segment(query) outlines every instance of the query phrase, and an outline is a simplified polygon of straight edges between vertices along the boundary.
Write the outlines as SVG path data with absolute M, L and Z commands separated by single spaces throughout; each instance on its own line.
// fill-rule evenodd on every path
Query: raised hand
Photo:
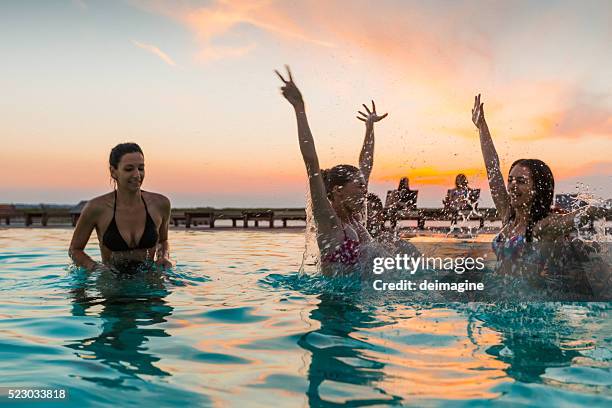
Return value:
M 472 120 L 478 129 L 480 129 L 483 124 L 485 123 L 483 103 L 480 102 L 481 95 L 479 93 L 475 98 L 474 106 L 472 110 Z
M 284 84 L 285 85 L 281 87 L 281 91 L 283 95 L 291 104 L 295 108 L 303 108 L 304 104 L 303 99 L 301 93 L 293 81 L 292 75 L 289 66 L 285 65 L 287 71 L 288 79 L 287 81 L 276 69 L 275 72 Z
M 361 111 L 358 111 L 359 115 L 361 115 L 356 118 L 366 123 L 366 125 L 370 125 L 383 119 L 389 114 L 387 113 L 379 116 L 376 112 L 375 102 L 372 100 L 372 112 L 365 104 L 361 105 L 366 109 L 367 114 Z

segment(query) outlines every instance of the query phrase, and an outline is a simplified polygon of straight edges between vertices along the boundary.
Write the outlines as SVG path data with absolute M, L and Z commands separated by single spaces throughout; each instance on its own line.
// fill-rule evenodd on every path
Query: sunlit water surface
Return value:
M 344 282 L 298 275 L 304 244 L 304 234 L 291 231 L 170 231 L 170 240 L 178 265 L 172 272 L 144 274 L 123 279 L 100 273 L 89 275 L 68 265 L 67 250 L 71 229 L 13 229 L 0 229 L 0 387 L 67 389 L 69 397 L 63 404 L 74 406 L 125 406 L 187 404 L 202 406 L 359 406 L 372 405 L 457 406 L 495 402 L 508 405 L 543 406 L 609 406 L 612 401 L 612 325 L 609 318 L 610 303 L 505 305 L 416 303 L 408 298 L 363 297 Z M 97 242 L 91 242 L 86 251 L 98 257 Z

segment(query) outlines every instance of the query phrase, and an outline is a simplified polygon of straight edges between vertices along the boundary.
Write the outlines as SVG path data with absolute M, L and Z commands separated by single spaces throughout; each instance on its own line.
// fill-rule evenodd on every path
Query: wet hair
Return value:
M 378 211 L 382 211 L 383 209 L 383 205 L 381 200 L 377 195 L 373 193 L 369 193 L 367 196 L 367 200 L 368 204 L 372 207 L 373 210 Z
M 408 177 L 404 177 L 402 178 L 401 178 L 399 183 L 398 190 L 409 190 L 409 181 Z
M 139 145 L 135 143 L 122 143 L 117 145 L 111 150 L 109 158 L 109 164 L 117 170 L 119 163 L 121 159 L 125 154 L 134 153 L 139 153 L 144 156 L 143 152 Z
M 321 170 L 321 174 L 324 182 L 328 199 L 332 200 L 332 191 L 335 186 L 343 186 L 359 177 L 361 174 L 360 170 L 356 167 L 351 165 L 338 165 L 328 169 Z
M 460 188 L 468 185 L 468 182 L 467 177 L 465 174 L 461 173 L 456 176 L 455 183 L 456 188 Z M 461 181 L 459 180 L 463 180 L 465 184 L 464 185 L 459 183 Z
M 529 212 L 525 239 L 531 243 L 533 236 L 533 227 L 541 220 L 547 217 L 551 212 L 551 208 L 553 200 L 554 190 L 554 178 L 551 169 L 543 161 L 536 159 L 520 159 L 511 164 L 510 171 L 516 166 L 520 165 L 529 169 L 533 180 L 534 197 Z M 509 220 L 513 220 L 516 214 L 512 210 Z

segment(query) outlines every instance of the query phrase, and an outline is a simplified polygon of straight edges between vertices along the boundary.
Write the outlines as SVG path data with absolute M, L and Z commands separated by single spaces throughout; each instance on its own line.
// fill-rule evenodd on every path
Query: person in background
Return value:
M 399 180 L 398 190 L 388 190 L 385 205 L 386 207 L 391 229 L 396 229 L 397 223 L 403 212 L 409 211 L 415 209 L 418 192 L 417 190 L 411 190 L 409 186 L 409 181 L 408 177 L 404 177 Z

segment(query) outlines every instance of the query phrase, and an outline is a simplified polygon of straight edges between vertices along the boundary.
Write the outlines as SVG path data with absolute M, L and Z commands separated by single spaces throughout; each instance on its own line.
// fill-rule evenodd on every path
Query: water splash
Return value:
M 574 239 L 586 242 L 605 242 L 607 238 L 606 235 L 606 222 L 605 218 L 595 220 L 590 223 L 587 228 L 582 228 L 580 220 L 585 216 L 589 207 L 597 207 L 609 210 L 612 208 L 612 202 L 601 197 L 597 197 L 594 193 L 590 191 L 590 186 L 584 183 L 579 182 L 576 186 L 577 191 L 575 200 L 572 203 L 571 211 L 577 211 L 575 219 L 575 224 Z
M 306 194 L 306 220 L 305 237 L 304 250 L 301 265 L 299 269 L 300 274 L 305 274 L 320 273 L 320 254 L 317 241 L 317 230 L 312 208 L 312 201 L 310 197 L 310 191 L 308 190 Z

